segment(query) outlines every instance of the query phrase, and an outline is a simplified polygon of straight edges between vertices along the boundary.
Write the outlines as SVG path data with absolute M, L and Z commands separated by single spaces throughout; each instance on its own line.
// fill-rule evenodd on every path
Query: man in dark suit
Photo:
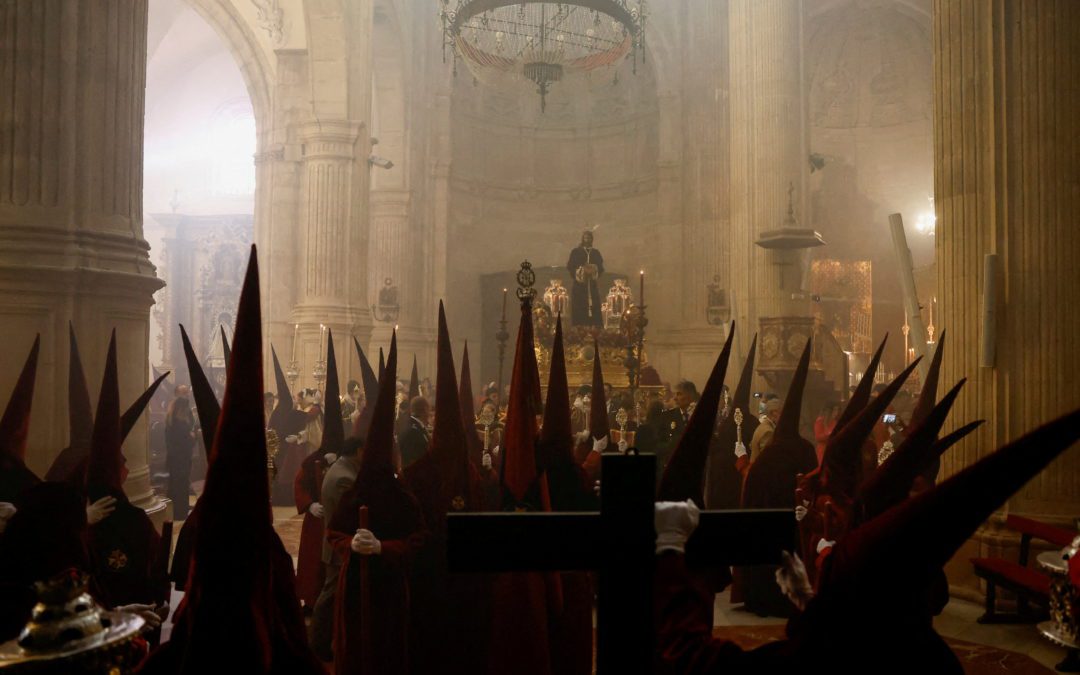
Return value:
M 657 449 L 658 459 L 658 475 L 662 475 L 664 469 L 688 422 L 699 397 L 695 384 L 688 380 L 681 380 L 675 386 L 674 395 L 676 406 L 663 413 L 660 442 Z
M 333 553 L 333 549 L 324 538 L 322 550 L 322 561 L 325 566 L 325 581 L 314 607 L 310 629 L 310 642 L 312 649 L 320 659 L 327 662 L 332 661 L 331 647 L 333 632 L 335 599 L 341 565 L 341 561 Z M 342 496 L 353 486 L 360 466 L 360 454 L 362 443 L 360 439 L 355 437 L 345 440 L 340 457 L 326 470 L 321 489 L 321 501 L 324 511 L 324 522 L 328 525 Z
M 401 468 L 403 469 L 409 466 L 427 452 L 430 441 L 428 426 L 430 419 L 430 405 L 426 398 L 418 395 L 409 402 L 410 417 L 407 422 L 407 426 L 399 438 L 399 446 L 401 454 Z

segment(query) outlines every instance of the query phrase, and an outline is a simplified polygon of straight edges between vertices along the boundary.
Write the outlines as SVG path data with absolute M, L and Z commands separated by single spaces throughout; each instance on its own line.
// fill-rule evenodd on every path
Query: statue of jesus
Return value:
M 603 320 L 598 283 L 599 276 L 604 273 L 603 258 L 599 251 L 593 247 L 593 233 L 587 229 L 582 235 L 581 244 L 571 251 L 567 265 L 568 270 L 572 276 L 571 303 L 572 326 L 590 326 L 603 327 Z

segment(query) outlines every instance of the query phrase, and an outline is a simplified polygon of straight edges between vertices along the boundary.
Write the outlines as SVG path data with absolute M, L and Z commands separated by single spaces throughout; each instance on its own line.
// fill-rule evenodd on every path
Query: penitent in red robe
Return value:
M 322 558 L 322 544 L 325 531 L 324 519 L 313 516 L 308 510 L 311 505 L 320 501 L 322 481 L 327 467 L 322 454 L 317 451 L 310 454 L 302 463 L 294 481 L 294 497 L 298 513 L 303 515 L 296 574 L 296 592 L 304 606 L 309 609 L 313 607 L 323 585 L 324 573 Z
M 335 675 L 361 675 L 363 659 L 367 657 L 371 675 L 405 675 L 409 673 L 408 646 L 409 565 L 423 545 L 423 521 L 417 501 L 391 473 L 371 477 L 365 484 L 358 483 L 342 500 L 331 519 L 328 538 L 338 556 L 347 562 L 342 568 L 338 586 L 334 636 Z M 351 542 L 359 526 L 359 507 L 367 505 L 369 510 L 369 528 L 383 547 L 379 555 L 361 556 L 351 551 Z M 361 561 L 367 559 L 369 577 L 367 583 L 372 620 L 366 643 L 361 618 Z

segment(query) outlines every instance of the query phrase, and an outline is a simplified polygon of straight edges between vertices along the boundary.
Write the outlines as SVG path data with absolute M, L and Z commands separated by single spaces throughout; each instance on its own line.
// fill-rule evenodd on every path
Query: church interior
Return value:
M 0 0 L 0 376 L 0 614 L 0 672 L 224 672 L 437 675 L 784 672 L 797 665 L 864 663 L 860 671 L 1003 673 L 1080 672 L 1080 341 L 1080 132 L 1080 1 L 1048 0 Z M 874 645 L 912 645 L 903 669 L 866 644 L 834 660 L 857 611 L 881 628 Z M 49 621 L 56 602 L 94 605 L 105 628 L 71 643 Z M 235 651 L 205 634 L 214 623 L 239 632 Z M 664 595 L 680 577 L 685 556 L 691 593 Z M 913 609 L 902 598 L 924 593 L 934 610 Z M 900 548 L 912 519 L 927 528 Z

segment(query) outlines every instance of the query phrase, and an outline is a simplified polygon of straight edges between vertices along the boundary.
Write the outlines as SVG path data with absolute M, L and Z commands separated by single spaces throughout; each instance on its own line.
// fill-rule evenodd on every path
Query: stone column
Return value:
M 68 322 L 72 322 L 79 337 L 84 365 L 96 401 L 110 332 L 115 326 L 121 358 L 120 385 L 122 402 L 133 400 L 148 384 L 149 314 L 153 293 L 163 285 L 150 262 L 142 228 L 143 131 L 147 19 L 147 0 L 39 0 L 0 3 L 0 128 L 0 319 L 4 326 L 5 349 L 0 357 L 0 385 L 6 398 L 36 332 L 43 335 L 27 464 L 41 474 L 68 440 L 67 410 Z M 135 503 L 149 509 L 164 508 L 149 486 L 147 428 L 145 421 L 129 437 L 125 447 L 129 475 L 125 488 Z
M 299 131 L 302 147 L 298 242 L 297 301 L 289 321 L 300 326 L 296 352 L 301 372 L 297 387 L 317 385 L 313 373 L 316 362 L 326 358 L 320 349 L 321 325 L 327 325 L 335 334 L 342 374 L 348 373 L 354 356 L 353 350 L 343 349 L 352 334 L 371 325 L 366 304 L 366 250 L 360 240 L 366 240 L 366 218 L 357 217 L 355 200 L 364 197 L 363 213 L 366 217 L 366 191 L 361 193 L 354 187 L 359 181 L 366 186 L 367 176 L 356 171 L 358 147 L 369 148 L 367 139 L 360 140 L 365 125 L 342 120 L 321 120 L 308 123 Z
M 1076 85 L 1080 55 L 1080 3 L 1031 3 L 1017 0 L 959 0 L 933 3 L 936 244 L 939 306 L 946 337 L 942 384 L 947 387 L 962 377 L 970 378 L 949 419 L 952 427 L 981 417 L 989 422 L 944 456 L 943 475 L 953 473 L 1046 420 L 1080 405 L 1080 315 L 1071 309 L 1080 298 L 1080 276 L 1076 272 L 1080 243 L 1075 214 L 1080 213 L 1080 118 L 1080 90 Z M 1068 526 L 1080 508 L 1080 451 L 1073 449 L 1016 495 L 1004 510 Z M 969 555 L 995 554 L 1017 543 L 993 517 L 948 569 L 954 590 L 978 589 L 967 562 Z M 998 256 L 990 285 L 985 277 L 984 259 L 989 253 Z M 983 313 L 985 290 L 996 285 L 997 292 L 987 303 L 994 312 L 988 320 Z M 984 342 L 996 351 L 993 357 L 985 351 Z
M 793 186 L 795 217 L 806 218 L 807 124 L 802 58 L 804 13 L 802 0 L 730 0 L 728 17 L 730 92 L 730 205 L 731 245 L 727 277 L 736 321 L 738 354 L 748 350 L 752 334 L 758 330 L 759 318 L 787 313 L 791 310 L 783 305 L 777 284 L 780 277 L 767 252 L 755 244 L 762 232 L 782 227 L 787 209 L 789 185 Z

